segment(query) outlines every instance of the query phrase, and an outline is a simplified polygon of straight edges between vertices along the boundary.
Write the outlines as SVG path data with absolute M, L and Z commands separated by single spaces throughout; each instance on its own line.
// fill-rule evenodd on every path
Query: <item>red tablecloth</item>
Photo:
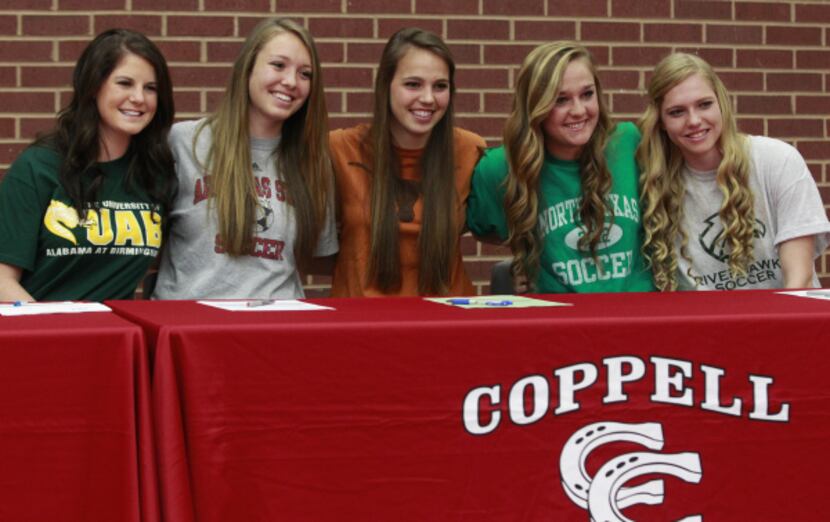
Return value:
M 141 329 L 108 312 L 0 318 L 0 521 L 105 521 L 154 522 L 159 520 L 158 497 L 152 439 L 153 435 L 146 347 Z
M 155 343 L 154 395 L 163 515 L 166 520 L 449 521 L 655 520 L 757 521 L 830 520 L 826 494 L 830 435 L 830 354 L 830 303 L 763 292 L 577 295 L 548 297 L 574 305 L 560 308 L 465 310 L 415 299 L 316 300 L 337 310 L 313 312 L 226 312 L 189 302 L 110 302 L 118 313 L 144 326 Z

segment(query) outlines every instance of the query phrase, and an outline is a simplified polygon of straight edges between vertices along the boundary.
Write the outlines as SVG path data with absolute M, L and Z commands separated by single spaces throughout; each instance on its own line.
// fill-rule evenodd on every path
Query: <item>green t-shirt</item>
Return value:
M 597 247 L 597 263 L 585 252 L 578 250 L 577 243 L 583 232 L 579 222 L 579 207 L 581 200 L 580 170 L 578 162 L 560 160 L 546 153 L 540 177 L 538 227 L 537 232 L 542 243 L 541 266 L 534 290 L 545 293 L 647 291 L 654 290 L 651 271 L 646 268 L 641 252 L 642 234 L 638 195 L 638 169 L 634 155 L 641 135 L 635 125 L 626 122 L 618 124 L 609 139 L 605 154 L 613 182 L 608 198 L 611 213 L 606 220 L 605 238 Z M 475 169 L 467 210 L 467 225 L 474 234 L 481 237 L 498 237 L 506 241 L 508 232 L 504 209 L 505 181 L 509 169 L 503 145 L 487 151 Z
M 158 253 L 162 238 L 162 224 L 158 206 L 152 203 L 146 193 L 138 188 L 127 190 L 124 183 L 130 159 L 129 154 L 117 160 L 99 164 L 105 175 L 98 194 L 97 210 L 88 210 L 84 220 L 80 219 L 59 182 L 58 172 L 61 159 L 55 151 L 42 147 L 29 147 L 16 160 L 0 183 L 0 262 L 23 268 L 21 284 L 36 300 L 83 300 L 96 301 L 131 298 L 137 285 Z

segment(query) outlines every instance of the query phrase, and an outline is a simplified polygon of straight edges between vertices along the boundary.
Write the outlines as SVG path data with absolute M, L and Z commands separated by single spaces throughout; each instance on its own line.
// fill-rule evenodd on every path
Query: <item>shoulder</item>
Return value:
M 44 163 L 57 166 L 61 163 L 61 157 L 57 150 L 48 146 L 40 145 L 31 145 L 24 150 L 18 157 L 18 160 L 33 163 Z
M 609 145 L 620 147 L 636 147 L 639 143 L 641 136 L 640 132 L 637 126 L 631 122 L 623 121 L 616 124 L 609 134 Z
M 506 178 L 509 169 L 504 147 L 505 146 L 501 145 L 496 147 L 485 149 L 474 171 L 474 179 L 479 183 L 485 183 L 491 185 L 498 185 Z
M 479 165 L 480 166 L 487 169 L 491 168 L 506 169 L 507 163 L 506 153 L 504 145 L 500 145 L 495 147 L 486 148 L 483 153 Z
M 362 124 L 357 126 L 343 129 L 343 128 L 330 131 L 329 136 L 330 146 L 341 148 L 343 147 L 356 148 L 366 140 L 368 135 L 369 129 L 368 125 Z
M 205 123 L 205 119 L 201 119 L 199 120 L 192 120 L 177 122 L 171 127 L 170 134 L 170 142 L 174 144 L 186 142 L 191 143 L 194 135 L 201 124 Z
M 616 176 L 623 175 L 627 172 L 636 178 L 637 173 L 636 158 L 636 151 L 640 142 L 640 132 L 636 125 L 630 122 L 619 122 L 611 132 L 604 151 L 604 155 L 612 172 Z
M 801 175 L 811 176 L 803 158 L 797 149 L 788 143 L 777 139 L 761 136 L 747 136 L 747 146 L 753 167 L 752 171 L 760 178 L 772 177 L 780 182 L 787 178 L 792 179 Z
M 368 137 L 369 129 L 368 125 L 357 125 L 359 126 L 343 129 L 337 129 L 329 133 L 329 148 L 335 171 L 335 175 L 339 177 L 350 174 L 356 164 L 365 164 L 369 162 L 366 145 Z
M 456 175 L 461 177 L 467 179 L 472 175 L 474 169 L 481 157 L 486 145 L 483 139 L 475 133 L 455 127 L 453 130 L 453 157 Z
M 16 208 L 29 205 L 34 201 L 38 201 L 39 208 L 45 209 L 48 204 L 48 199 L 57 192 L 61 192 L 59 174 L 62 158 L 57 151 L 42 145 L 32 145 L 25 149 L 15 160 L 0 181 L 0 207 Z
M 783 141 L 773 138 L 761 136 L 750 135 L 746 137 L 750 153 L 756 158 L 770 159 L 779 158 L 790 159 L 796 157 L 801 159 L 801 155 L 795 147 Z
M 14 161 L 4 179 L 13 179 L 23 177 L 45 177 L 57 179 L 58 173 L 62 159 L 59 153 L 55 149 L 40 145 L 33 145 L 26 148 Z
M 634 122 L 627 121 L 619 121 L 614 127 L 611 134 L 623 137 L 634 137 L 639 139 L 640 135 L 639 129 Z
M 793 198 L 813 194 L 818 198 L 818 193 L 813 175 L 803 158 L 796 148 L 787 143 L 777 139 L 760 136 L 747 136 L 750 160 L 750 182 L 753 190 L 759 190 L 768 200 L 777 201 L 781 198 Z M 791 205 L 794 209 L 800 205 Z M 819 207 L 822 206 L 819 200 Z
M 193 136 L 198 126 L 204 123 L 206 119 L 202 119 L 198 120 L 188 120 L 175 123 L 171 128 L 170 135 L 177 137 Z
M 453 127 L 453 134 L 454 144 L 456 147 L 463 148 L 476 149 L 483 150 L 486 146 L 486 142 L 482 137 L 475 133 L 459 127 Z
M 207 120 L 203 118 L 199 120 L 191 120 L 179 122 L 172 126 L 169 139 L 169 144 L 177 165 L 177 171 L 181 177 L 184 171 L 196 168 L 201 169 L 201 164 L 206 164 L 212 144 L 212 135 L 210 125 L 207 124 Z M 198 140 L 194 144 L 194 138 L 198 133 Z

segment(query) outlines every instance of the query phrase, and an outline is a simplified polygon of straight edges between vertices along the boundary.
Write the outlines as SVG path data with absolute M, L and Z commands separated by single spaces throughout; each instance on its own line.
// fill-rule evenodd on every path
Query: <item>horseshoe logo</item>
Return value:
M 613 442 L 632 442 L 653 450 L 662 450 L 664 443 L 662 427 L 658 422 L 637 424 L 608 422 L 599 422 L 582 427 L 568 439 L 560 455 L 560 472 L 563 488 L 570 499 L 578 506 L 589 511 L 590 519 L 597 522 L 633 522 L 621 513 L 621 509 L 637 504 L 658 505 L 664 501 L 664 484 L 662 480 L 654 480 L 629 488 L 623 487 L 629 480 L 644 474 L 669 474 L 691 483 L 697 483 L 703 478 L 699 455 L 695 453 L 665 454 L 653 452 L 636 452 L 620 455 L 606 462 L 592 478 L 584 467 L 589 454 L 599 446 Z M 702 516 L 696 515 L 685 518 L 678 522 L 702 522 Z
M 597 473 L 590 489 L 588 503 L 591 516 L 595 521 L 610 522 L 634 522 L 620 513 L 623 504 L 616 499 L 622 485 L 632 478 L 646 474 L 653 473 L 673 475 L 687 482 L 698 483 L 702 477 L 699 455 L 695 453 L 666 454 L 642 452 L 635 452 L 618 456 L 605 463 Z M 685 522 L 702 521 L 701 516 L 683 518 Z
M 649 449 L 661 450 L 664 443 L 660 423 L 628 424 L 612 422 L 600 422 L 587 426 L 573 434 L 566 443 L 560 456 L 560 470 L 562 485 L 570 499 L 576 504 L 584 509 L 588 509 L 588 493 L 592 479 L 588 473 L 585 464 L 590 453 L 597 447 L 610 442 L 630 442 L 639 444 Z M 623 508 L 639 503 L 652 505 L 662 503 L 662 481 L 652 481 L 633 488 L 623 488 L 619 502 Z

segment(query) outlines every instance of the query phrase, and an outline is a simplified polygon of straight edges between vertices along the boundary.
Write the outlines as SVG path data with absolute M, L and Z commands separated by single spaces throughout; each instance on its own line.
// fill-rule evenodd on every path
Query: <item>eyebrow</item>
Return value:
M 114 77 L 115 81 L 123 80 L 136 81 L 134 77 L 127 75 L 118 75 Z M 146 82 L 147 85 L 156 84 L 159 82 L 157 80 L 154 80 Z
M 285 55 L 272 55 L 268 57 L 268 61 L 279 59 L 290 62 L 294 62 L 291 58 Z M 301 67 L 305 67 L 312 68 L 311 64 L 300 64 Z
M 716 101 L 716 96 L 705 96 L 698 99 L 692 101 L 691 104 L 695 104 L 699 103 L 703 101 Z M 676 104 L 671 106 L 666 107 L 665 110 L 669 110 L 675 108 L 683 108 L 686 104 Z
M 592 84 L 587 84 L 577 89 L 577 92 L 583 92 L 589 89 L 595 89 L 595 83 L 590 83 Z M 560 90 L 558 95 L 567 94 L 567 91 L 563 90 Z
M 427 80 L 423 77 L 415 75 L 404 77 L 401 79 L 405 81 L 410 80 L 414 80 L 425 81 Z M 449 82 L 448 78 L 441 77 L 434 80 L 434 82 Z

